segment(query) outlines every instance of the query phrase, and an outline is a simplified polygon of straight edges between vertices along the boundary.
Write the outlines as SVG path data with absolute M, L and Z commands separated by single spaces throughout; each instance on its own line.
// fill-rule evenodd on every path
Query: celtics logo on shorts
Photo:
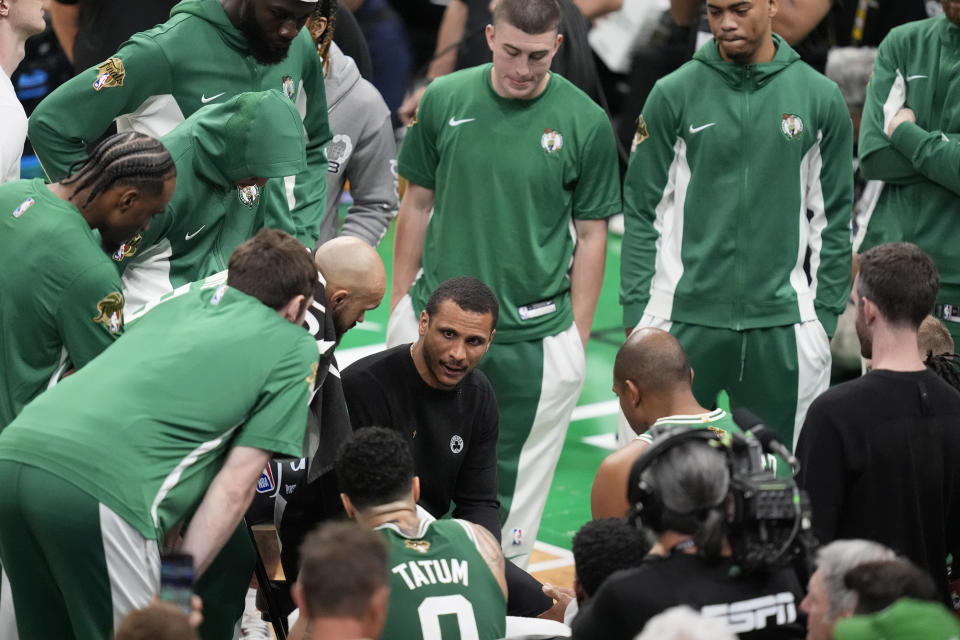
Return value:
M 246 186 L 238 186 L 238 196 L 241 202 L 248 208 L 253 208 L 258 202 L 260 194 L 260 188 L 255 185 L 250 185 Z
M 453 453 L 458 454 L 463 450 L 464 444 L 462 437 L 458 435 L 453 435 L 450 441 L 450 448 Z
M 559 151 L 563 144 L 563 137 L 557 130 L 546 129 L 541 138 L 541 147 L 549 154 Z
M 97 315 L 93 317 L 94 322 L 102 324 L 113 334 L 118 333 L 123 327 L 123 313 L 124 299 L 122 293 L 118 292 L 112 292 L 96 303 Z
M 798 115 L 784 113 L 782 117 L 780 125 L 781 131 L 785 137 L 789 140 L 799 137 L 802 133 L 804 128 L 803 121 Z
M 293 100 L 294 98 L 295 87 L 292 78 L 289 76 L 283 76 L 281 84 L 282 84 L 282 91 L 289 99 Z

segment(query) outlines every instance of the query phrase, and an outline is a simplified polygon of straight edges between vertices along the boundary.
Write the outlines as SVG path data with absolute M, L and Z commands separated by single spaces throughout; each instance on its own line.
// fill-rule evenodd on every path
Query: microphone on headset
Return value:
M 790 465 L 795 476 L 799 470 L 800 463 L 790 450 L 781 442 L 773 429 L 765 424 L 761 418 L 748 409 L 739 408 L 733 411 L 734 422 L 742 429 L 751 433 L 760 443 L 764 450 L 776 454 Z

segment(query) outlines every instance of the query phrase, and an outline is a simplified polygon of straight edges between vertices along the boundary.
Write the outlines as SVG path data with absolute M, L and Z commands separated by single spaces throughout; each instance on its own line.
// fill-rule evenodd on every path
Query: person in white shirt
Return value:
M 0 183 L 20 179 L 20 161 L 27 132 L 27 118 L 24 110 L 18 99 L 10 78 L 25 55 L 25 42 L 31 36 L 44 31 L 46 27 L 42 0 L 0 0 L 0 66 L 3 72 L 0 76 L 0 122 L 4 123 L 0 130 Z

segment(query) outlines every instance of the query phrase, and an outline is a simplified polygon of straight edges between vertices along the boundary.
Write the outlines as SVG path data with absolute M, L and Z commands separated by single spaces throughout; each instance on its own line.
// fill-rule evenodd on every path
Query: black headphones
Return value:
M 628 479 L 627 496 L 630 507 L 627 518 L 631 522 L 636 523 L 638 519 L 645 526 L 657 531 L 663 531 L 663 517 L 665 508 L 659 491 L 643 478 L 644 472 L 652 466 L 665 452 L 683 444 L 693 441 L 704 442 L 723 451 L 726 455 L 728 468 L 730 468 L 730 449 L 737 445 L 745 446 L 745 441 L 742 436 L 728 431 L 722 434 L 710 429 L 702 429 L 681 425 L 667 429 L 654 440 L 653 444 L 644 451 L 632 465 Z M 729 493 L 720 502 L 728 502 Z

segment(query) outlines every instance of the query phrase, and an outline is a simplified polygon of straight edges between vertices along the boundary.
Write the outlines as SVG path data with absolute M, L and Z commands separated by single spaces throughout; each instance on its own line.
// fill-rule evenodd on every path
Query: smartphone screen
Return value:
M 191 600 L 193 593 L 193 584 L 194 580 L 192 555 L 172 554 L 161 558 L 161 581 L 159 599 L 173 604 L 189 615 L 191 611 Z

